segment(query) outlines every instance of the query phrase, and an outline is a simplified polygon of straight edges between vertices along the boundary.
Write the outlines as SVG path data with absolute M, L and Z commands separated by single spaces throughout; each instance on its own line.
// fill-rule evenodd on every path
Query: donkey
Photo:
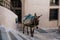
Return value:
M 28 15 L 30 16 L 26 16 L 26 17 L 23 21 L 23 33 L 24 35 L 24 30 L 26 26 L 27 28 L 27 34 L 29 34 L 28 30 L 28 26 L 30 29 L 30 33 L 32 38 L 34 33 L 34 28 L 36 28 L 34 27 L 39 28 L 35 26 L 40 25 L 39 24 L 39 18 L 43 15 L 37 16 L 35 12 L 34 16 Z

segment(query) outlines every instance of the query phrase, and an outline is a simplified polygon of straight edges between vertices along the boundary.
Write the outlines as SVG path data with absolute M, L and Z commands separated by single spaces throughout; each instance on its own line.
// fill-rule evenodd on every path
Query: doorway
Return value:
M 13 12 L 15 12 L 15 13 L 18 17 L 18 23 L 22 23 L 22 4 L 21 0 L 11 0 L 11 3 Z

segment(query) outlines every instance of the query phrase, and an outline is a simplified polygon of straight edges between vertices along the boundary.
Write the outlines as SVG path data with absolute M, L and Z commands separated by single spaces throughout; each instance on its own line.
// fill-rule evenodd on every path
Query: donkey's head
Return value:
M 38 16 L 35 14 L 37 13 L 34 14 L 33 25 L 37 26 L 39 23 L 39 18 L 43 15 Z

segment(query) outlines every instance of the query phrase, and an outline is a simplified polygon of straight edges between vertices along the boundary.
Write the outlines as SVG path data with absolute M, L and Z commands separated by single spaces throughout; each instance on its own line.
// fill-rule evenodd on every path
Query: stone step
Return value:
M 16 31 L 9 31 L 12 33 L 16 36 L 17 39 L 17 36 L 24 40 L 29 40 L 26 36 L 28 35 L 24 35 L 21 31 L 21 33 L 19 33 Z
M 23 34 L 22 31 L 18 31 L 14 30 L 6 31 L 7 30 L 3 27 L 0 27 L 0 40 L 58 40 L 59 39 L 60 40 L 60 36 L 55 33 L 56 30 L 52 30 L 52 29 L 47 31 L 42 29 L 36 29 L 38 30 L 35 29 L 34 37 L 29 36 L 31 35 Z
M 0 29 L 0 40 L 2 40 L 1 31 Z
M 9 39 L 8 34 L 5 28 L 0 26 L 0 40 L 10 40 L 10 37 Z
M 17 39 L 10 31 L 9 34 L 11 38 L 11 40 L 17 40 Z
M 31 35 L 24 34 L 20 31 L 21 32 L 15 32 L 21 37 L 23 37 L 23 39 L 30 40 L 40 40 L 40 38 L 34 37 L 29 36 Z

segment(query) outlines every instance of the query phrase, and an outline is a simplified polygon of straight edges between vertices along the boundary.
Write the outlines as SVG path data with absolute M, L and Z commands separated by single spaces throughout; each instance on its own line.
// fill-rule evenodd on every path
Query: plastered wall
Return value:
M 16 25 L 15 20 L 17 17 L 17 15 L 16 15 L 11 11 L 4 7 L 0 6 L 0 25 L 3 25 L 4 26 L 8 29 L 16 29 Z
M 42 14 L 42 17 L 38 20 L 40 20 L 39 25 L 39 27 L 52 28 L 57 28 L 58 27 L 57 22 L 57 20 L 53 21 L 49 21 L 49 14 L 50 8 L 51 8 L 53 7 L 50 7 L 50 0 L 25 0 L 25 15 L 30 14 L 34 15 L 34 13 L 37 13 L 38 16 Z M 58 6 L 54 7 L 53 8 L 58 8 L 56 7 Z

